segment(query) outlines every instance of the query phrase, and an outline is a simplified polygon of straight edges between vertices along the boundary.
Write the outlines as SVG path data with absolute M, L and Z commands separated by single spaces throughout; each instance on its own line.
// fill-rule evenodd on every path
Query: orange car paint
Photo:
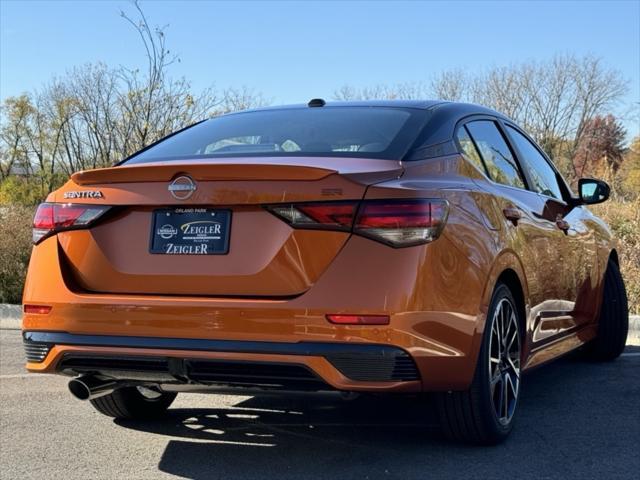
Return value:
M 415 359 L 422 382 L 360 382 L 347 379 L 323 358 L 208 352 L 191 352 L 56 345 L 41 364 L 27 363 L 29 371 L 52 374 L 65 351 L 128 353 L 304 363 L 336 389 L 381 391 L 460 390 L 467 388 L 473 375 L 490 298 L 497 279 L 506 273 L 520 280 L 526 317 L 523 355 L 527 369 L 564 353 L 594 338 L 604 269 L 612 247 L 609 229 L 584 207 L 562 212 L 574 228 L 567 235 L 554 225 L 558 208 L 531 192 L 495 185 L 458 154 L 408 163 L 360 159 L 348 162 L 305 157 L 302 171 L 294 158 L 257 159 L 254 171 L 233 161 L 180 162 L 173 165 L 120 167 L 76 174 L 65 186 L 50 195 L 48 201 L 62 201 L 65 192 L 101 189 L 104 198 L 73 200 L 82 204 L 137 205 L 90 229 L 58 233 L 34 247 L 22 303 L 53 306 L 47 315 L 24 313 L 22 328 L 29 331 L 59 331 L 79 334 L 294 342 L 309 341 L 388 344 L 403 348 Z M 367 199 L 398 197 L 445 198 L 450 204 L 449 218 L 440 239 L 425 245 L 395 249 L 368 239 L 342 232 L 294 230 L 260 208 L 261 204 L 322 199 L 360 199 L 364 194 Z M 234 215 L 229 256 L 159 258 L 148 253 L 149 218 L 152 207 L 177 204 L 167 193 L 167 182 L 177 174 L 188 174 L 198 182 L 198 192 L 179 206 L 211 205 L 232 207 Z M 335 325 L 325 319 L 327 313 L 390 315 L 390 325 Z M 516 226 L 502 215 L 503 208 L 526 204 L 540 213 L 539 218 L 523 217 Z M 128 236 L 119 238 L 108 225 L 118 221 Z M 575 270 L 575 256 L 588 260 Z M 268 238 L 260 238 L 261 227 L 271 230 Z

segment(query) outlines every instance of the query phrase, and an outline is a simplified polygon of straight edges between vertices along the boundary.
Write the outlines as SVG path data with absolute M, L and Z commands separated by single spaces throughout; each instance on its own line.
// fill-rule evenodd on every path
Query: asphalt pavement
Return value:
M 136 479 L 140 478 L 237 479 L 316 479 L 547 478 L 638 478 L 640 470 L 640 346 L 628 346 L 623 356 L 613 363 L 595 364 L 571 355 L 525 376 L 523 394 L 515 431 L 505 444 L 495 447 L 462 446 L 447 442 L 439 433 L 430 400 L 424 398 L 362 397 L 350 401 L 324 396 L 299 396 L 294 398 L 180 394 L 164 421 L 147 422 L 115 421 L 94 411 L 90 404 L 71 398 L 64 377 L 28 374 L 24 370 L 20 330 L 0 329 L 0 479 Z

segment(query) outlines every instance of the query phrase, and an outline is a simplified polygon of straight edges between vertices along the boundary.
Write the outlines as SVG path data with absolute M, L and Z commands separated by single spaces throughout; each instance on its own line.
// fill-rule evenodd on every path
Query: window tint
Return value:
M 531 188 L 539 193 L 562 200 L 562 193 L 559 186 L 556 173 L 535 146 L 523 135 L 514 128 L 507 126 L 514 143 L 523 157 L 519 160 L 527 165 L 531 178 L 532 183 Z
M 493 121 L 483 120 L 469 122 L 466 126 L 469 132 L 479 149 L 491 179 L 496 182 L 514 187 L 525 188 L 524 182 L 515 160 L 504 138 Z
M 482 172 L 487 173 L 486 169 L 474 144 L 465 127 L 463 127 L 458 129 L 457 138 L 462 149 L 462 152 L 466 158 L 470 161 Z
M 273 156 L 319 156 L 397 159 L 402 158 L 417 136 L 427 114 L 426 110 L 398 108 L 368 107 L 324 107 L 320 108 L 288 108 L 252 111 L 220 116 L 198 124 L 164 140 L 129 159 L 126 163 L 139 163 L 162 160 L 180 160 L 203 157 L 211 158 L 220 157 Z

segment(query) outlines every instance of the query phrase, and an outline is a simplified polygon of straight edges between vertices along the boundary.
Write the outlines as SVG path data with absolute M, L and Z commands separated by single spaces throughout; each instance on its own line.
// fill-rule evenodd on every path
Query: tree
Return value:
M 630 196 L 634 198 L 640 197 L 640 136 L 636 136 L 632 141 L 629 148 L 626 153 L 621 169 L 622 185 L 625 192 Z
M 430 83 L 430 93 L 435 98 L 450 101 L 465 101 L 469 87 L 468 82 L 469 80 L 467 75 L 463 70 L 457 69 L 445 71 L 433 76 Z
M 585 123 L 580 136 L 573 161 L 575 170 L 578 178 L 588 174 L 593 175 L 597 172 L 609 171 L 615 174 L 620 168 L 625 150 L 624 143 L 626 132 L 624 128 L 614 116 L 610 114 L 605 116 L 596 116 Z
M 247 87 L 216 91 L 212 86 L 196 93 L 185 78 L 171 78 L 168 74 L 169 67 L 180 59 L 166 47 L 166 27 L 151 27 L 137 0 L 133 5 L 134 15 L 120 14 L 137 32 L 145 53 L 145 65 L 140 69 L 128 69 L 122 66 L 112 67 L 100 63 L 78 66 L 33 92 L 5 100 L 0 113 L 0 188 L 3 200 L 9 194 L 23 201 L 38 201 L 75 171 L 111 165 L 174 131 L 208 117 L 231 111 L 265 105 L 266 101 L 260 94 Z M 8 182 L 8 177 L 17 170 L 23 175 Z
M 354 101 L 372 99 L 388 100 L 403 99 L 423 99 L 428 96 L 428 87 L 421 83 L 404 82 L 392 85 L 386 85 L 382 84 L 369 87 L 358 88 L 347 85 L 340 88 L 334 92 L 333 96 L 336 100 L 345 101 Z
M 227 88 L 223 93 L 221 102 L 216 106 L 213 112 L 214 115 L 219 115 L 231 112 L 243 110 L 265 106 L 269 103 L 261 94 L 245 86 L 237 88 Z
M 28 153 L 25 146 L 25 141 L 28 131 L 28 125 L 29 119 L 33 113 L 34 109 L 29 96 L 25 94 L 18 97 L 11 97 L 6 100 L 2 108 L 2 117 L 7 119 L 2 124 L 0 131 L 0 180 L 4 179 L 11 174 L 15 166 L 19 166 L 25 168 L 28 164 Z

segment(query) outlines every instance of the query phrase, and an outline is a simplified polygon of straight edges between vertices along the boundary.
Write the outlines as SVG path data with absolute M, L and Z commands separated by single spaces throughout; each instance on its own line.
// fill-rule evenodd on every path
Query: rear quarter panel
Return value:
M 459 370 L 466 386 L 473 376 L 493 287 L 498 276 L 505 268 L 513 268 L 524 279 L 520 262 L 516 254 L 509 251 L 486 196 L 479 195 L 473 177 L 478 173 L 460 157 L 456 155 L 405 164 L 405 173 L 401 178 L 369 187 L 366 199 L 398 197 L 443 198 L 449 202 L 450 209 L 445 229 L 439 239 L 424 246 L 424 260 L 417 265 L 410 276 L 413 280 L 407 293 L 406 303 L 403 308 L 423 317 L 415 325 L 417 333 L 446 344 L 459 346 L 459 362 L 453 362 L 448 358 L 433 358 L 430 352 L 423 352 L 428 359 L 431 378 L 428 387 L 435 389 L 445 386 L 454 369 Z

